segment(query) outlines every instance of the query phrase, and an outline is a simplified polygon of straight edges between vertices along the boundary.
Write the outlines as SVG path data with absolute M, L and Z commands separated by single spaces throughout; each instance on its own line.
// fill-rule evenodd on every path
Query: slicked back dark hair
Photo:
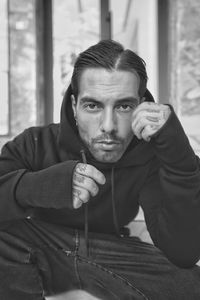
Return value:
M 103 40 L 85 50 L 84 52 L 80 53 L 75 62 L 71 83 L 73 92 L 75 99 L 77 99 L 79 90 L 79 86 L 80 78 L 84 70 L 91 68 L 103 68 L 112 71 L 116 70 L 127 71 L 137 73 L 140 79 L 139 91 L 138 92 L 141 99 L 146 91 L 147 80 L 146 65 L 144 60 L 135 53 L 129 49 L 125 49 L 121 44 L 112 40 Z

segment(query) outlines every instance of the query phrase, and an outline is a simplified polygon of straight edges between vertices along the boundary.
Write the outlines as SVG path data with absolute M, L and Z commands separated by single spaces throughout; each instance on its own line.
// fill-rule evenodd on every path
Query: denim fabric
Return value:
M 171 264 L 159 250 L 152 245 L 142 242 L 138 238 L 130 237 L 118 237 L 111 235 L 89 233 L 89 252 L 88 256 L 83 232 L 52 224 L 45 223 L 37 220 L 26 219 L 26 220 L 10 223 L 0 234 L 0 300 L 42 300 L 46 296 L 53 295 L 76 289 L 83 289 L 102 299 L 115 299 L 126 300 L 130 299 L 141 300 L 148 299 L 177 300 L 200 299 L 200 270 L 198 266 L 191 269 L 181 269 Z

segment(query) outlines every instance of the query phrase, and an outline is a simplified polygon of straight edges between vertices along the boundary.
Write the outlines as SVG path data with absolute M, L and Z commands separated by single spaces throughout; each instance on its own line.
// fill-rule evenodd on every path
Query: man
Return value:
M 0 250 L 0 299 L 41 299 L 79 289 L 85 291 L 100 299 L 200 299 L 200 271 L 196 264 L 200 255 L 200 179 L 199 160 L 195 155 L 172 106 L 154 103 L 153 98 L 147 88 L 147 75 L 144 61 L 130 50 L 124 50 L 120 44 L 109 40 L 100 42 L 80 54 L 76 61 L 70 86 L 65 94 L 61 110 L 61 122 L 44 127 L 29 128 L 3 147 L 0 162 L 0 203 L 1 225 Z M 155 246 L 142 242 L 136 237 L 129 237 L 126 225 L 136 217 L 140 204 L 143 208 L 147 227 Z

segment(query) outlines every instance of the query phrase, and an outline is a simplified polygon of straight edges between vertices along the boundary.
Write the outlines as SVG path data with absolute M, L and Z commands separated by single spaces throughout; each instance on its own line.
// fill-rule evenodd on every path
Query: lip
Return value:
M 119 144 L 119 141 L 113 140 L 101 140 L 96 143 L 105 144 Z
M 117 141 L 109 140 L 105 140 L 107 141 L 98 141 L 97 144 L 99 145 L 100 149 L 109 151 L 114 150 L 119 147 L 120 143 Z

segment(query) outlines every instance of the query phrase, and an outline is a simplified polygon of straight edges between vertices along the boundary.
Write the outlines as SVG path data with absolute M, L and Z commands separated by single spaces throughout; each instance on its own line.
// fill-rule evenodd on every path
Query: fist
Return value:
M 167 105 L 154 103 L 152 102 L 142 102 L 134 111 L 132 117 L 132 128 L 133 132 L 137 137 L 139 139 L 143 139 L 148 142 L 149 141 L 150 141 L 152 135 L 154 134 L 165 124 L 169 117 L 171 113 L 170 107 Z
M 88 202 L 91 196 L 96 196 L 99 190 L 98 184 L 102 185 L 105 184 L 106 179 L 105 178 L 104 174 L 98 170 L 93 166 L 88 164 L 78 163 L 75 168 L 74 170 L 72 186 L 73 200 L 73 207 L 76 209 L 82 206 L 82 204 Z

